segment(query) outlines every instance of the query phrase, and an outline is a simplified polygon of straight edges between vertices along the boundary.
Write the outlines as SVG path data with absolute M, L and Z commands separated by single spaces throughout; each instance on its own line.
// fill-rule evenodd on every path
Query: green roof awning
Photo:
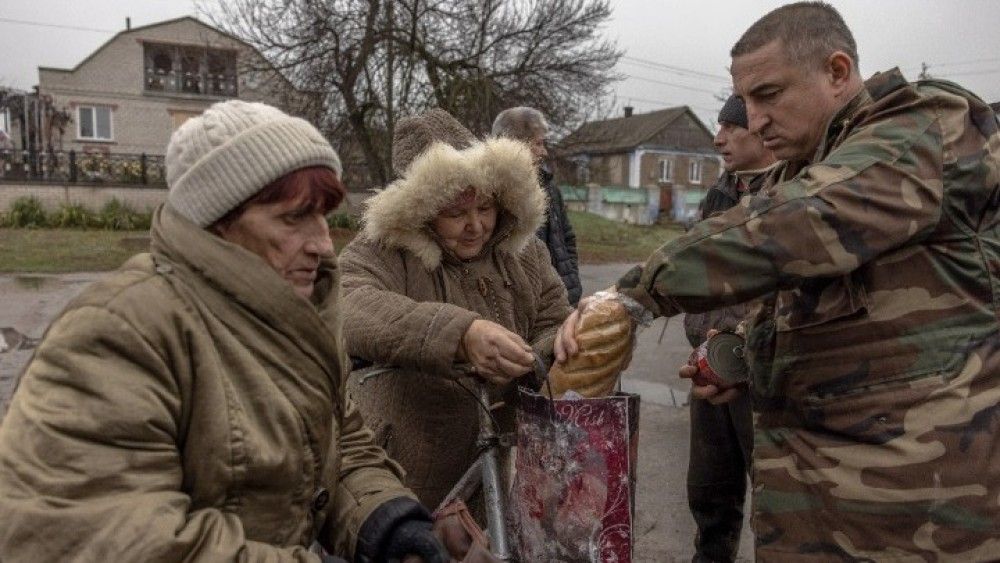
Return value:
M 602 199 L 605 203 L 612 203 L 636 205 L 644 205 L 648 203 L 648 192 L 644 189 L 621 188 L 615 187 L 601 187 Z
M 688 204 L 698 205 L 702 200 L 705 197 L 706 193 L 699 190 L 700 191 L 687 191 L 685 194 L 685 203 Z
M 586 202 L 588 198 L 588 192 L 587 188 L 567 185 L 560 185 L 559 188 L 563 196 L 564 201 L 577 201 Z

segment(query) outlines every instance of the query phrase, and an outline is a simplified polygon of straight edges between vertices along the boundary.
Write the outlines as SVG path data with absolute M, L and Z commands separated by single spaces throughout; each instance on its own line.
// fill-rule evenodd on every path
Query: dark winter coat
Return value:
M 570 223 L 561 192 L 553 181 L 553 174 L 543 167 L 539 172 L 539 180 L 548 197 L 548 204 L 545 221 L 536 234 L 547 246 L 553 267 L 555 268 L 567 290 L 569 303 L 576 306 L 582 294 L 582 287 L 579 274 L 578 254 L 575 234 Z

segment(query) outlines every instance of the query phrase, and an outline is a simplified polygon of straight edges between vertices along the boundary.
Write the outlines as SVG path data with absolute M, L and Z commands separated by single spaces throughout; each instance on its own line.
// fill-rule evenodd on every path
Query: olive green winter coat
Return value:
M 550 356 L 555 332 L 570 312 L 565 288 L 551 264 L 546 247 L 535 235 L 547 205 L 525 144 L 501 138 L 458 151 L 442 143 L 431 147 L 411 164 L 405 176 L 374 197 L 366 211 L 364 232 L 341 253 L 345 307 L 344 336 L 351 354 L 385 365 L 403 368 L 351 386 L 351 393 L 388 454 L 406 469 L 406 483 L 426 505 L 434 509 L 475 458 L 478 423 L 476 404 L 461 384 L 471 388 L 471 378 L 454 378 L 455 354 L 466 331 L 475 319 L 493 320 L 519 335 L 544 356 Z M 464 261 L 439 246 L 426 223 L 469 185 L 496 197 L 500 211 L 495 233 L 477 258 Z M 496 413 L 499 418 L 512 420 L 510 407 Z M 499 401 L 504 390 L 493 389 Z
M 332 551 L 351 558 L 359 530 L 373 509 L 387 500 L 411 494 L 400 485 L 398 468 L 373 444 L 356 408 L 343 397 L 344 356 L 340 344 L 336 265 L 331 261 L 322 265 L 313 304 L 301 298 L 257 256 L 208 233 L 167 208 L 157 213 L 152 230 L 152 252 L 131 258 L 118 272 L 86 289 L 51 326 L 23 376 L 0 430 L 0 561 L 319 561 L 306 547 L 316 538 Z

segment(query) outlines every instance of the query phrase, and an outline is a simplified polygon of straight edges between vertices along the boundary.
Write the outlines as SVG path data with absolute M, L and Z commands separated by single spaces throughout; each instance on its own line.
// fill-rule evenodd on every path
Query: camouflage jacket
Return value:
M 863 91 L 830 121 L 826 138 L 811 162 L 777 170 L 774 184 L 720 216 L 699 223 L 689 233 L 659 249 L 642 269 L 633 270 L 619 282 L 620 289 L 662 315 L 705 310 L 768 295 L 746 341 L 756 410 L 753 521 L 759 559 L 774 561 L 909 560 L 976 561 L 995 558 L 1000 551 L 1000 446 L 996 438 L 1000 416 L 1000 204 L 1000 132 L 989 106 L 957 85 L 939 81 L 906 82 L 897 70 L 875 75 Z
M 758 192 L 768 178 L 768 172 L 777 166 L 776 164 L 764 169 L 724 174 L 709 191 L 703 201 L 699 221 L 720 214 L 736 205 L 741 198 Z M 734 331 L 747 315 L 751 303 L 742 303 L 702 313 L 690 313 L 685 315 L 684 322 L 685 334 L 692 347 L 698 347 L 706 338 L 707 332 L 711 329 Z M 741 192 L 738 185 L 742 180 L 748 189 Z

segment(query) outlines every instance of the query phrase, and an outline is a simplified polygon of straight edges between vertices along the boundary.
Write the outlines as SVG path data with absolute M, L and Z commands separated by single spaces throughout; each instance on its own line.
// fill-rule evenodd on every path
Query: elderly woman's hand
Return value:
M 533 370 L 533 360 L 532 349 L 520 336 L 498 324 L 490 321 L 480 319 L 473 322 L 463 337 L 459 352 L 459 359 L 469 362 L 473 366 L 480 377 L 494 384 L 502 385 Z
M 564 321 L 557 332 L 553 347 L 554 356 L 557 363 L 562 363 L 579 352 L 579 346 L 575 336 L 578 330 L 582 312 L 594 299 L 593 294 L 580 300 L 576 308 Z M 617 292 L 616 286 L 612 286 L 603 292 L 613 293 Z

